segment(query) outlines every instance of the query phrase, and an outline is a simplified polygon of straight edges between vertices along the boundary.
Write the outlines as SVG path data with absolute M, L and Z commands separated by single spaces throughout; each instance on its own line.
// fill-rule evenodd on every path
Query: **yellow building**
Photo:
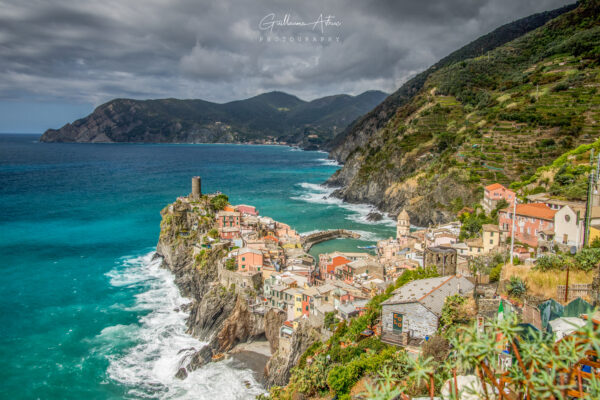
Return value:
M 294 295 L 294 320 L 301 317 L 302 315 L 302 293 L 301 291 L 297 291 Z
M 483 236 L 482 234 L 483 244 L 483 250 L 484 254 L 487 254 L 494 250 L 498 248 L 500 243 L 500 231 L 498 226 L 493 224 L 486 224 L 482 226 Z

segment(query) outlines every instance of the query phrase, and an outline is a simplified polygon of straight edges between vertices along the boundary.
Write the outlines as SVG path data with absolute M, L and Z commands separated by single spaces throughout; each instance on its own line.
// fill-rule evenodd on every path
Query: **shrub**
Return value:
M 533 269 L 543 272 L 553 270 L 561 270 L 565 268 L 566 263 L 564 258 L 558 255 L 545 255 L 538 258 L 535 265 Z
M 498 282 L 500 278 L 503 265 L 502 262 L 491 269 L 489 276 L 490 280 L 490 282 Z
M 507 292 L 512 296 L 519 298 L 525 294 L 527 290 L 527 286 L 523 279 L 517 276 L 511 276 L 507 285 Z
M 220 194 L 216 196 L 211 198 L 210 202 L 212 206 L 215 210 L 222 210 L 229 204 L 228 201 L 228 196 L 224 194 Z
M 593 269 L 597 266 L 600 261 L 600 248 L 586 248 L 581 251 L 575 255 L 575 259 L 576 267 L 584 271 L 589 271 Z
M 234 271 L 237 269 L 236 260 L 233 258 L 228 258 L 225 263 L 225 268 L 230 271 Z
M 208 236 L 214 239 L 217 239 L 219 237 L 219 233 L 218 230 L 213 228 L 208 232 Z

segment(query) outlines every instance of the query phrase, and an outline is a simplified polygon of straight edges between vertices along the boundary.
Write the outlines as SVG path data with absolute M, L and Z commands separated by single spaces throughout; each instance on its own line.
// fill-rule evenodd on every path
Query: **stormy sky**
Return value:
M 91 111 L 96 106 L 115 97 L 148 98 L 199 98 L 219 102 L 245 98 L 267 91 L 280 90 L 294 94 L 306 100 L 337 93 L 357 94 L 374 88 L 392 93 L 408 78 L 454 50 L 503 24 L 536 12 L 553 9 L 573 2 L 561 0 L 304 0 L 300 1 L 280 0 L 0 0 L 0 131 L 40 132 L 50 127 L 56 128 Z

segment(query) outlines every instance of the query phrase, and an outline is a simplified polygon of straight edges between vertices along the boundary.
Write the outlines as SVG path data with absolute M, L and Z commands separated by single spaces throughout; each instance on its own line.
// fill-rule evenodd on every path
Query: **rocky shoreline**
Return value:
M 292 338 L 291 350 L 282 354 L 278 350 L 279 328 L 286 319 L 286 313 L 277 309 L 270 309 L 262 314 L 253 312 L 248 305 L 249 299 L 239 288 L 224 286 L 219 278 L 225 269 L 222 260 L 227 251 L 223 247 L 214 246 L 209 250 L 199 250 L 198 239 L 213 228 L 214 220 L 205 216 L 214 213 L 209 204 L 204 204 L 205 209 L 199 213 L 197 206 L 188 203 L 176 202 L 162 210 L 161 232 L 155 257 L 162 259 L 162 267 L 171 271 L 175 277 L 175 282 L 183 296 L 192 299 L 186 310 L 189 314 L 187 321 L 188 333 L 209 343 L 200 349 L 195 349 L 192 356 L 182 356 L 176 378 L 185 379 L 189 373 L 209 363 L 231 357 L 239 363 L 240 367 L 251 369 L 259 381 L 267 387 L 274 385 L 285 385 L 289 379 L 291 369 L 306 349 L 315 341 L 321 338 L 308 324 L 299 326 Z M 202 251 L 202 261 L 198 261 Z

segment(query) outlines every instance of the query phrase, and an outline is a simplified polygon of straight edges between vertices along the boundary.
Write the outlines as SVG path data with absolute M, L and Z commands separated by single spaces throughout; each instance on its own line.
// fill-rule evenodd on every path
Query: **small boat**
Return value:
M 223 353 L 218 353 L 212 356 L 212 361 L 218 361 L 222 360 L 225 356 L 225 354 Z
M 376 249 L 377 246 L 373 245 L 368 245 L 370 246 L 357 246 L 357 248 L 362 249 Z

